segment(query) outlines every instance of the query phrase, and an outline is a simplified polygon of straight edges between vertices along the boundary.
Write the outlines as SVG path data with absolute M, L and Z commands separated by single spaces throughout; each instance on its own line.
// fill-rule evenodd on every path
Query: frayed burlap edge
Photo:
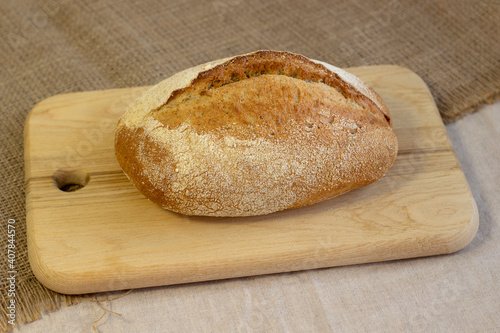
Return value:
M 80 303 L 85 297 L 78 295 L 66 295 L 57 293 L 48 289 L 39 283 L 35 278 L 22 281 L 17 281 L 16 286 L 16 299 L 15 325 L 10 324 L 7 309 L 10 299 L 3 296 L 0 300 L 0 304 L 3 314 L 0 319 L 0 328 L 1 332 L 10 332 L 14 327 L 40 319 L 44 312 L 52 312 L 64 306 L 74 305 Z
M 470 105 L 465 105 L 460 109 L 456 112 L 452 112 L 445 114 L 441 113 L 444 124 L 448 124 L 452 123 L 480 110 L 483 106 L 492 104 L 499 100 L 500 100 L 500 91 L 495 92 L 474 104 Z

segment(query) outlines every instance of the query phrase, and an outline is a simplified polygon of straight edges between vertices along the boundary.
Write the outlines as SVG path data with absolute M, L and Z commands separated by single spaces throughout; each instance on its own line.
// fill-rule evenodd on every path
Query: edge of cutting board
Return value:
M 372 262 L 402 259 L 433 255 L 453 253 L 466 247 L 473 239 L 478 229 L 479 217 L 476 204 L 462 170 L 463 181 L 465 182 L 470 199 L 471 205 L 469 222 L 464 224 L 460 230 L 454 229 L 452 233 L 445 235 L 445 239 L 439 239 L 442 243 L 438 251 L 432 252 L 428 250 L 419 252 L 418 248 L 403 254 L 380 254 L 371 258 L 362 257 L 351 260 L 330 260 L 328 264 L 322 264 L 315 267 L 294 267 L 290 269 L 279 270 L 262 267 L 256 269 L 250 274 L 241 274 L 236 271 L 228 275 L 208 275 L 204 277 L 195 277 L 191 280 L 180 280 L 176 283 L 165 283 L 161 280 L 142 282 L 135 280 L 129 285 L 105 288 L 97 285 L 96 281 L 90 282 L 86 288 L 82 288 L 81 283 L 82 277 L 60 271 L 46 264 L 46 258 L 37 251 L 38 246 L 33 228 L 34 224 L 34 212 L 32 208 L 32 198 L 29 187 L 32 176 L 32 170 L 30 156 L 30 121 L 34 113 L 41 112 L 46 104 L 52 104 L 69 97 L 90 93 L 99 94 L 105 94 L 133 89 L 137 92 L 143 91 L 148 87 L 140 87 L 136 88 L 129 88 L 87 92 L 81 92 L 52 96 L 38 103 L 31 111 L 26 121 L 24 136 L 25 140 L 25 168 L 27 192 L 26 200 L 27 208 L 28 252 L 30 265 L 37 279 L 48 288 L 61 293 L 74 294 L 112 290 L 156 286 L 168 284 L 186 283 L 246 276 L 279 273 L 290 271 L 348 265 Z M 413 79 L 419 80 L 426 90 L 428 97 L 433 100 L 432 96 L 425 82 L 414 72 L 404 67 L 388 65 L 368 66 L 372 69 L 395 71 L 414 76 Z M 357 71 L 362 71 L 366 66 L 346 69 L 356 75 Z M 434 104 L 435 114 L 439 114 Z M 444 126 L 441 122 L 444 131 Z

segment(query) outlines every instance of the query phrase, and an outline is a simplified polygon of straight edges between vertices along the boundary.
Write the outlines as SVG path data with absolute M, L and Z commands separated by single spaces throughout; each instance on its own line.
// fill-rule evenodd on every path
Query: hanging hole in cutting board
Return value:
M 59 169 L 53 174 L 53 178 L 54 182 L 58 189 L 65 192 L 73 192 L 78 190 L 82 188 L 87 185 L 90 179 L 90 175 L 86 170 L 80 169 Z

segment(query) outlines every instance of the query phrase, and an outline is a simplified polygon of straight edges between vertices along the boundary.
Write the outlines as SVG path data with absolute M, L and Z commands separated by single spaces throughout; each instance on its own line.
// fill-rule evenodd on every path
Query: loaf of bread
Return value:
M 392 128 L 391 116 L 383 101 L 370 87 L 354 76 L 336 67 L 292 53 L 277 51 L 259 51 L 197 66 L 178 73 L 154 86 L 129 107 L 118 123 L 115 139 L 115 149 L 118 162 L 133 184 L 149 199 L 166 209 L 188 215 L 215 216 L 248 216 L 266 214 L 313 204 L 369 184 L 382 177 L 391 166 L 397 156 L 397 140 Z

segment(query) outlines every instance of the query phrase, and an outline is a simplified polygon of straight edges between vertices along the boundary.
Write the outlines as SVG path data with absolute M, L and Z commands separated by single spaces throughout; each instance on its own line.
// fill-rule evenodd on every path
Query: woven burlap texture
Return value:
M 23 159 L 23 128 L 30 109 L 38 102 L 50 96 L 62 93 L 153 84 L 178 71 L 203 62 L 260 49 L 271 49 L 292 51 L 342 67 L 384 64 L 393 64 L 408 67 L 421 76 L 428 85 L 445 122 L 451 122 L 498 98 L 500 89 L 499 8 L 498 1 L 343 1 L 259 1 L 223 0 L 169 2 L 143 1 L 116 3 L 109 1 L 41 1 L 9 0 L 0 2 L 0 33 L 3 41 L 0 45 L 0 93 L 2 117 L 0 131 L 1 232 L 0 239 L 3 248 L 1 281 L 2 285 L 0 328 L 5 332 L 11 329 L 6 316 L 8 276 L 7 245 L 7 225 L 9 219 L 15 220 L 17 325 L 37 319 L 41 312 L 55 310 L 63 304 L 73 304 L 79 299 L 49 291 L 37 282 L 28 264 L 26 238 Z

